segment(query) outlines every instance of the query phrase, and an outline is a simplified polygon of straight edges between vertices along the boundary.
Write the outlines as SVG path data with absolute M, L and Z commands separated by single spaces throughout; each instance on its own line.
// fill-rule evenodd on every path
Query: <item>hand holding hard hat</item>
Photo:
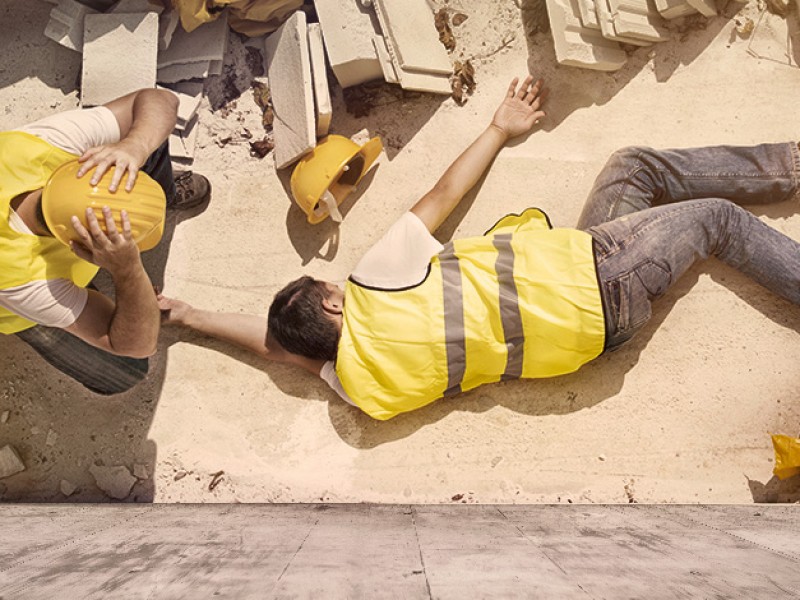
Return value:
M 65 163 L 53 173 L 43 188 L 42 197 L 42 212 L 46 223 L 51 232 L 58 240 L 67 245 L 73 242 L 86 243 L 73 224 L 72 217 L 76 216 L 83 231 L 92 232 L 92 225 L 87 218 L 87 214 L 93 213 L 96 226 L 108 236 L 112 235 L 108 223 L 114 223 L 114 233 L 124 232 L 125 226 L 120 215 L 123 210 L 127 213 L 131 238 L 142 252 L 156 246 L 163 235 L 166 211 L 166 198 L 161 186 L 144 172 L 139 172 L 131 192 L 121 188 L 114 192 L 109 191 L 109 185 L 113 176 L 113 170 L 106 171 L 95 186 L 88 177 L 79 178 L 77 174 L 81 166 L 77 160 Z M 102 207 L 108 207 L 113 218 L 110 222 Z

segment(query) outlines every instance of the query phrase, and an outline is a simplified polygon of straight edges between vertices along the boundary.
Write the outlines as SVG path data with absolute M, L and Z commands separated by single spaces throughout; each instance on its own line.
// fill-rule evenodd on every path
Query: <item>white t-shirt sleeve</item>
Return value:
M 320 372 L 320 377 L 343 399 L 348 403 L 354 406 L 356 406 L 354 402 L 353 402 L 343 388 L 339 379 L 336 373 L 333 361 L 327 361 L 323 366 Z
M 414 213 L 407 211 L 361 259 L 352 273 L 351 278 L 362 285 L 386 289 L 396 289 L 417 285 L 425 278 L 431 258 L 443 250 L 443 246 L 433 237 L 424 224 Z
M 74 323 L 80 315 L 85 307 L 88 299 L 88 291 L 65 279 L 57 279 L 44 281 L 36 281 L 20 286 L 0 290 L 0 306 L 24 318 L 39 324 L 51 327 L 62 328 L 68 327 Z
M 114 143 L 120 140 L 121 133 L 115 116 L 108 107 L 101 106 L 92 108 L 72 110 L 49 116 L 21 128 L 18 130 L 34 135 L 67 152 L 77 155 L 81 155 L 90 148 L 104 144 Z

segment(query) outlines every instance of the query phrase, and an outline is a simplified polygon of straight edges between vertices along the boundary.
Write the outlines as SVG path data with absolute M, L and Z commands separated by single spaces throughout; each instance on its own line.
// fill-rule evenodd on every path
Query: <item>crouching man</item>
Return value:
M 138 200 L 123 211 L 110 209 L 134 189 L 139 171 L 147 174 L 169 210 L 179 210 L 199 205 L 209 197 L 210 187 L 205 177 L 187 172 L 174 178 L 166 140 L 176 124 L 177 100 L 171 92 L 147 89 L 134 92 L 102 106 L 52 115 L 18 130 L 0 132 L 0 334 L 16 334 L 54 366 L 97 393 L 112 394 L 126 390 L 146 376 L 149 356 L 155 351 L 160 324 L 159 311 L 150 279 L 144 268 L 134 234 L 140 219 L 154 219 Z M 114 300 L 88 287 L 100 267 L 107 270 L 115 284 Z M 96 212 L 87 207 L 86 196 L 91 192 L 105 196 L 108 203 Z M 54 223 L 54 214 L 71 214 L 65 222 Z M 69 178 L 63 174 L 72 167 Z

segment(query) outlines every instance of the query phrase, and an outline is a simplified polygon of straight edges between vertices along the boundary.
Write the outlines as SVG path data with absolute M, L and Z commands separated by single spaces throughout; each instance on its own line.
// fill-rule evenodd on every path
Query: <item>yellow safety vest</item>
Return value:
M 603 352 L 605 334 L 604 319 L 590 235 L 574 229 L 552 229 L 546 215 L 538 209 L 528 209 L 520 215 L 507 215 L 484 236 L 451 242 L 430 261 L 428 274 L 419 285 L 397 290 L 374 289 L 350 280 L 346 286 L 341 339 L 335 369 L 345 392 L 361 409 L 380 421 L 426 405 L 434 400 L 487 383 L 514 378 L 544 378 L 573 372 Z
M 36 190 L 43 187 L 53 171 L 62 164 L 77 157 L 34 136 L 23 132 L 0 132 L 0 289 L 10 288 L 41 280 L 67 279 L 84 288 L 97 273 L 98 267 L 75 256 L 68 247 L 54 238 L 21 233 L 14 230 L 9 226 L 10 202 L 19 194 Z M 31 328 L 34 323 L 0 307 L 0 333 L 9 334 Z

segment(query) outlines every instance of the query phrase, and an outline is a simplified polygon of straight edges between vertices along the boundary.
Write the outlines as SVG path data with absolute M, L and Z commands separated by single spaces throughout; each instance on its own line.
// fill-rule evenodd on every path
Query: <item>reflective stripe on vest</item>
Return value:
M 397 290 L 374 289 L 349 281 L 346 288 L 342 332 L 335 369 L 345 391 L 358 406 L 375 418 L 384 419 L 482 384 L 523 377 L 548 377 L 572 372 L 602 352 L 604 337 L 604 322 L 590 235 L 584 232 L 566 229 L 552 230 L 543 212 L 533 209 L 504 218 L 484 237 L 453 241 L 431 260 L 427 277 L 416 286 Z

